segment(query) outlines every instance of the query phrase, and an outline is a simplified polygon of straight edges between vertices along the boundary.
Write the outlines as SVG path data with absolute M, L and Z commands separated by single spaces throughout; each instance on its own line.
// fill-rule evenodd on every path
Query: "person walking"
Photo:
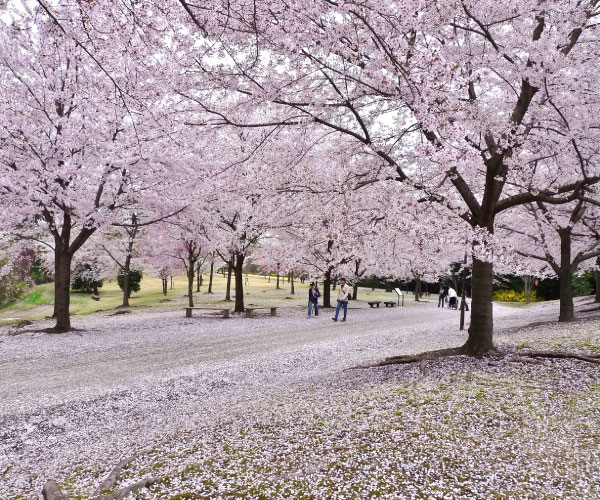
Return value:
M 315 311 L 315 316 L 318 316 L 318 300 L 320 296 L 320 292 L 319 292 L 318 288 L 314 282 L 310 283 L 309 293 L 308 312 L 307 316 L 310 320 L 313 307 Z
M 449 287 L 445 285 L 441 287 L 438 300 L 438 308 L 441 307 L 443 308 L 447 297 L 448 297 L 448 293 Z
M 344 312 L 343 319 L 340 321 L 346 321 L 347 311 L 348 305 L 348 301 L 350 289 L 348 285 L 346 285 L 346 281 L 343 277 L 339 282 L 340 285 L 338 291 L 337 306 L 336 308 L 335 317 L 331 319 L 334 321 L 338 321 L 338 318 L 340 310 L 343 306 Z

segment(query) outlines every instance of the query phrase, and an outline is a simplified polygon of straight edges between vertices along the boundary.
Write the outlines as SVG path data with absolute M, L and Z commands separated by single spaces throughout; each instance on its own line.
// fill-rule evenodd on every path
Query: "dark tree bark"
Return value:
M 332 280 L 331 276 L 332 270 L 330 267 L 325 274 L 323 285 L 323 303 L 322 308 L 331 308 L 331 284 Z
M 244 312 L 244 301 L 243 278 L 243 267 L 245 256 L 239 253 L 236 253 L 234 258 L 235 260 L 234 264 L 235 284 L 235 305 L 234 312 Z
M 196 291 L 199 292 L 200 292 L 200 288 L 202 283 L 201 267 L 199 264 L 195 267 L 197 267 L 196 276 L 197 284 Z
M 480 261 L 479 259 L 473 258 L 472 284 L 471 322 L 468 332 L 469 336 L 467 341 L 462 348 L 465 354 L 476 355 L 481 355 L 494 350 L 493 341 L 493 314 L 492 303 L 493 267 L 492 263 Z
M 358 296 L 358 281 L 354 283 L 353 290 L 353 300 L 357 300 Z
M 276 285 L 276 289 L 279 290 L 280 288 L 280 280 L 279 269 L 279 265 L 277 269 Z
M 597 257 L 596 261 L 596 265 L 599 269 L 598 269 L 594 271 L 595 284 L 595 303 L 600 303 L 600 261 L 600 257 Z
M 559 322 L 566 322 L 574 320 L 574 309 L 572 283 L 571 239 L 571 227 L 563 228 L 558 231 L 560 237 L 561 247 L 561 257 L 560 268 L 558 273 L 559 281 L 559 298 L 560 296 Z
M 131 254 L 127 254 L 122 270 L 124 279 L 123 282 L 123 294 L 122 307 L 129 307 L 130 289 L 129 277 L 131 262 Z
M 72 256 L 68 249 L 62 248 L 62 245 L 57 245 L 55 252 L 55 286 L 54 315 L 56 320 L 56 324 L 52 331 L 59 333 L 63 333 L 71 330 L 70 317 L 70 281 Z
M 214 262 L 215 261 L 211 260 L 210 271 L 209 279 L 209 283 L 207 292 L 208 294 L 212 294 L 213 293 L 212 288 L 213 282 L 214 266 Z
M 188 263 L 186 267 L 188 283 L 188 303 L 189 307 L 194 307 L 193 294 L 193 287 L 195 275 L 195 256 L 193 250 L 189 249 L 188 252 Z
M 226 293 L 225 300 L 227 301 L 231 301 L 231 283 L 232 269 L 232 265 L 230 262 L 228 265 L 227 276 Z
M 421 293 L 421 282 L 420 277 L 416 276 L 415 279 L 415 291 L 414 293 L 415 297 L 415 301 L 420 301 Z
M 291 291 L 291 294 L 294 295 L 295 295 L 295 290 L 294 277 L 294 273 L 292 272 L 290 272 Z

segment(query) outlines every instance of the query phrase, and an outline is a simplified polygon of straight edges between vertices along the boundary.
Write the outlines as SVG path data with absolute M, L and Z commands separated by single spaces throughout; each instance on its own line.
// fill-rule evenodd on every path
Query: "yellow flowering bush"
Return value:
M 493 300 L 497 301 L 510 302 L 527 302 L 526 295 L 524 291 L 517 292 L 513 290 L 499 290 L 494 292 L 493 296 Z M 530 293 L 530 301 L 534 302 L 539 300 L 536 295 L 536 291 L 532 290 Z

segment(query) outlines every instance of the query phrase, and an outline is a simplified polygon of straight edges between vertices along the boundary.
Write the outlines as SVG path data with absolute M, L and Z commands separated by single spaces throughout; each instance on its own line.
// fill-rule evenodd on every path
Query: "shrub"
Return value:
M 97 293 L 99 288 L 103 286 L 103 281 L 100 277 L 100 273 L 98 267 L 87 263 L 78 263 L 73 270 L 71 281 L 71 289 L 79 291 L 84 291 L 88 293 Z
M 493 300 L 497 301 L 510 302 L 527 302 L 526 295 L 524 291 L 504 290 L 498 290 L 493 293 Z M 530 301 L 532 302 L 539 301 L 535 290 L 532 290 L 530 294 Z
M 128 272 L 129 281 L 129 293 L 136 292 L 140 291 L 140 283 L 142 279 L 143 275 L 141 269 L 133 269 Z M 119 286 L 123 291 L 125 281 L 125 277 L 122 269 L 120 269 L 117 276 L 117 281 Z

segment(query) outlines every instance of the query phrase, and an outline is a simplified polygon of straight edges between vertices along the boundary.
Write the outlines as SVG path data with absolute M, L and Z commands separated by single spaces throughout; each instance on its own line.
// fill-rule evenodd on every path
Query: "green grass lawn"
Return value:
M 306 307 L 308 283 L 303 284 L 295 280 L 295 294 L 291 295 L 291 288 L 286 278 L 280 278 L 280 290 L 276 289 L 276 277 L 248 274 L 249 284 L 244 286 L 245 306 Z M 21 300 L 0 309 L 0 325 L 16 323 L 22 320 L 38 320 L 52 315 L 54 296 L 54 283 L 33 286 Z M 177 276 L 173 278 L 173 289 L 170 285 L 166 297 L 162 292 L 161 279 L 146 274 L 141 283 L 141 290 L 130 297 L 130 307 L 135 308 L 147 307 L 160 308 L 184 307 L 187 303 L 187 280 L 185 276 Z M 80 292 L 71 292 L 71 314 L 82 315 L 118 308 L 122 303 L 122 292 L 115 279 L 105 281 L 99 292 L 100 301 L 93 300 L 89 294 Z M 213 280 L 213 294 L 207 294 L 209 275 L 204 275 L 200 292 L 194 292 L 194 305 L 230 305 L 233 309 L 233 302 L 225 302 L 226 277 L 220 274 L 215 274 Z M 359 293 L 359 303 L 363 305 L 367 300 L 396 301 L 396 294 L 379 289 L 374 290 L 360 288 Z M 414 295 L 406 295 L 404 305 L 410 305 L 414 300 Z M 332 303 L 336 302 L 337 290 L 332 290 Z M 234 297 L 234 289 L 232 281 L 232 300 Z

